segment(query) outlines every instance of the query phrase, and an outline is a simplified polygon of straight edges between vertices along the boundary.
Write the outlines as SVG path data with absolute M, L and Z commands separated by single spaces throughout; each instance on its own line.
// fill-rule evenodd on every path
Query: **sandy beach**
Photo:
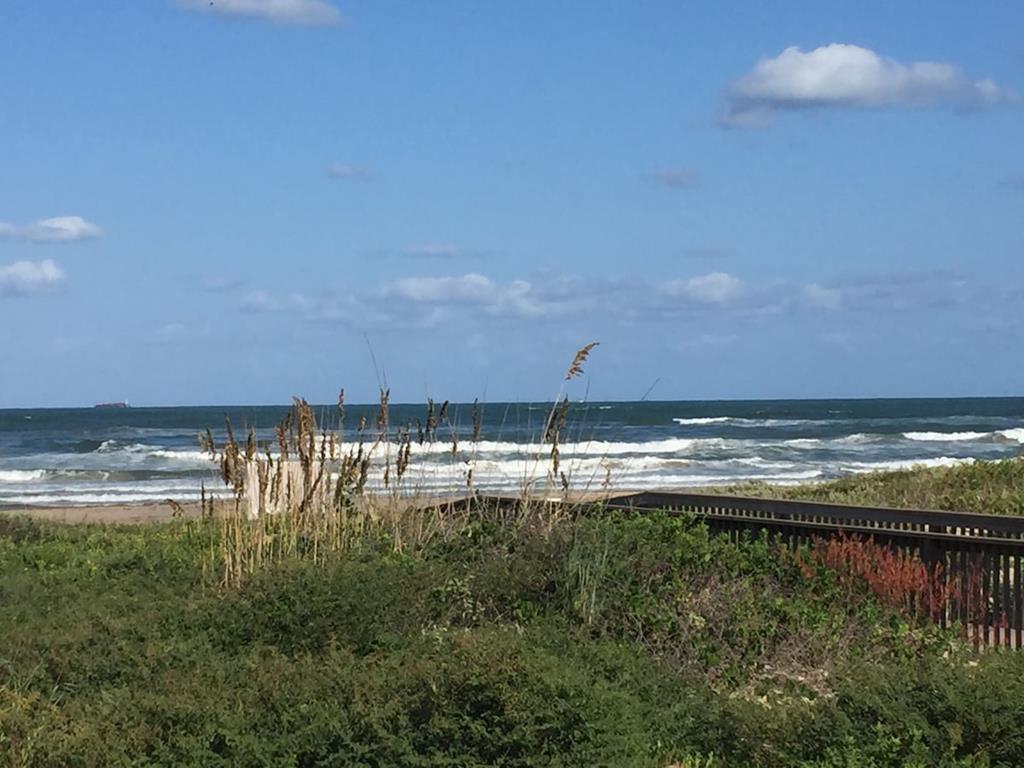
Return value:
M 31 507 L 0 509 L 1 515 L 26 515 L 32 518 L 67 523 L 122 524 L 164 522 L 173 520 L 178 510 L 164 502 L 138 504 L 101 505 L 74 507 Z M 198 517 L 201 513 L 199 503 L 186 503 L 180 505 L 180 510 L 186 518 Z
M 122 524 L 136 524 L 170 522 L 177 515 L 186 519 L 200 517 L 201 505 L 197 502 L 186 502 L 177 505 L 177 509 L 167 502 L 146 502 L 141 503 L 88 505 L 84 506 L 44 506 L 0 508 L 0 515 L 24 515 L 36 519 L 67 523 Z M 641 489 L 616 489 L 612 491 L 584 491 L 571 493 L 567 499 L 572 503 L 593 502 L 605 498 L 633 493 Z M 460 494 L 456 496 L 425 496 L 411 497 L 408 503 L 421 507 L 457 501 L 464 497 Z M 694 490 L 666 487 L 647 490 L 674 491 Z M 546 497 L 539 493 L 533 501 L 541 501 Z M 558 494 L 552 494 L 550 500 L 562 500 Z M 216 502 L 215 509 L 220 509 L 222 502 Z

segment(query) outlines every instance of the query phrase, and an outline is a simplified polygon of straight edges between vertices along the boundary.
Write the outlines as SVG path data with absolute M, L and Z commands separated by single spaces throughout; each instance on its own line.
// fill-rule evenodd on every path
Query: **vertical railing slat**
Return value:
M 1010 555 L 1004 552 L 1000 557 L 1002 562 L 1001 583 L 1001 590 L 1002 594 L 1000 623 L 1001 627 L 1000 631 L 1003 636 L 1003 644 L 1007 647 L 1012 647 L 1011 635 L 1014 610 L 1011 605 L 1010 594 Z
M 1017 638 L 1017 650 L 1024 649 L 1024 590 L 1021 583 L 1021 564 L 1024 559 L 1019 555 L 1014 556 L 1014 627 Z

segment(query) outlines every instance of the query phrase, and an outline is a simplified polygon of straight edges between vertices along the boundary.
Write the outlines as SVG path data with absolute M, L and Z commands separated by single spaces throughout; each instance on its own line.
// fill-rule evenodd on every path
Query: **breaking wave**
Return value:
M 985 432 L 972 432 L 953 432 L 949 433 L 937 432 L 909 432 L 903 433 L 903 437 L 909 440 L 923 442 L 950 442 L 973 441 L 987 439 L 991 438 L 995 433 Z
M 842 470 L 855 473 L 904 470 L 918 468 L 927 468 L 950 467 L 973 463 L 974 459 L 970 457 L 959 458 L 942 456 L 944 457 L 870 462 L 854 462 L 840 466 Z
M 45 470 L 0 470 L 0 483 L 8 483 L 13 484 L 28 483 L 42 479 L 45 474 Z
M 602 404 L 595 423 L 571 422 L 559 446 L 561 469 L 573 489 L 610 485 L 615 490 L 708 486 L 750 482 L 790 484 L 821 481 L 855 473 L 947 466 L 1024 454 L 1024 400 L 1003 407 L 983 406 L 976 417 L 961 409 L 944 412 L 931 404 L 878 406 L 853 403 L 838 408 L 810 403 L 706 404 L 696 411 L 712 415 L 672 416 L 690 407 L 681 403 Z M 124 419 L 126 414 L 85 414 L 80 429 L 60 423 L 40 431 L 41 411 L 28 428 L 22 416 L 5 428 L 0 418 L 0 505 L 76 505 L 196 500 L 201 485 L 222 494 L 214 461 L 197 447 L 196 434 L 219 415 L 207 409 L 187 418 L 146 420 L 97 426 L 96 419 Z M 540 440 L 542 429 L 536 419 L 510 423 L 507 411 L 483 425 L 483 440 L 469 441 L 466 418 L 454 451 L 445 426 L 436 442 L 411 443 L 411 462 L 401 483 L 411 492 L 454 493 L 464 491 L 471 476 L 475 489 L 498 492 L 559 488 L 561 479 L 551 472 L 551 445 Z M 385 460 L 397 456 L 398 443 L 375 445 L 368 433 L 363 449 L 371 451 L 368 487 L 382 489 Z M 275 452 L 274 430 L 268 426 L 257 430 L 256 438 Z M 341 447 L 342 455 L 355 448 L 352 429 Z M 269 426 L 281 415 L 276 412 L 254 420 Z M 551 407 L 534 404 L 524 408 L 548 414 Z
M 907 440 L 922 442 L 947 442 L 995 441 L 1006 440 L 1020 443 L 1024 443 L 1024 428 L 1012 428 L 989 432 L 966 431 L 960 432 L 936 432 L 932 431 L 914 432 L 907 432 L 902 435 Z
M 1009 440 L 1024 444 L 1024 428 L 1012 428 L 1010 429 L 1001 430 L 997 433 L 1004 438 Z

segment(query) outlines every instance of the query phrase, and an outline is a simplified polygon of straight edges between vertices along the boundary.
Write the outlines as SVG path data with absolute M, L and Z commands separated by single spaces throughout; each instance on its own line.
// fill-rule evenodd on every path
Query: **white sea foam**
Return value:
M 950 442 L 973 441 L 980 440 L 993 437 L 993 433 L 968 431 L 962 432 L 949 432 L 949 433 L 925 431 L 926 432 L 909 432 L 903 433 L 903 437 L 909 440 L 923 442 Z
M 209 454 L 203 451 L 195 450 L 183 450 L 153 449 L 147 446 L 146 454 L 150 457 L 193 464 L 200 463 L 208 465 L 212 462 Z
M 721 423 L 730 421 L 731 417 L 722 416 L 724 417 L 708 417 L 686 418 L 673 418 L 672 421 L 680 425 L 704 425 L 716 423 Z
M 40 480 L 45 476 L 45 470 L 0 470 L 0 483 L 7 484 L 16 484 L 29 483 Z
M 1012 428 L 1010 429 L 1000 430 L 997 434 L 1006 439 L 1020 443 L 1024 443 L 1024 428 Z
M 882 436 L 876 434 L 866 433 L 854 433 L 838 439 L 837 442 L 851 444 L 860 444 L 874 442 L 878 441 Z
M 138 454 L 160 449 L 159 446 L 154 446 L 141 443 L 134 443 L 126 444 L 114 439 L 104 440 L 95 450 L 94 453 L 109 454 L 121 453 Z
M 705 439 L 669 438 L 655 441 L 628 442 L 592 440 L 573 442 L 560 442 L 558 448 L 561 456 L 588 456 L 601 457 L 613 455 L 646 455 L 690 453 L 697 447 L 713 447 L 722 445 L 725 441 L 717 438 Z M 539 443 L 522 443 L 507 441 L 479 441 L 458 443 L 459 456 L 474 456 L 494 454 L 543 457 L 551 454 L 551 445 Z M 412 455 L 433 455 L 443 457 L 451 454 L 451 443 L 442 441 L 420 445 L 414 442 L 411 446 Z M 382 455 L 389 449 L 393 452 L 398 448 L 394 443 L 388 446 L 382 444 L 374 447 L 373 456 Z M 354 447 L 350 444 L 346 444 L 345 450 Z
M 975 462 L 974 458 L 935 457 L 937 458 L 926 458 L 870 462 L 853 462 L 841 465 L 841 471 L 858 472 L 890 471 L 919 468 L 951 467 Z
M 710 417 L 674 418 L 671 421 L 681 425 L 704 425 L 720 423 L 727 423 L 733 426 L 750 428 L 767 427 L 785 427 L 818 425 L 830 423 L 826 421 L 811 419 L 780 419 L 766 418 L 762 419 L 754 418 L 722 416 Z
M 593 456 L 678 454 L 690 452 L 696 447 L 713 447 L 721 445 L 726 441 L 716 438 L 703 439 L 670 438 L 660 440 L 636 442 L 589 440 L 573 442 L 560 442 L 558 448 L 561 456 Z M 543 457 L 551 454 L 551 444 L 485 440 L 477 442 L 459 442 L 457 446 L 458 457 L 469 457 L 494 454 L 527 457 Z M 212 465 L 209 454 L 199 450 L 181 450 L 159 448 L 155 446 L 135 445 L 122 447 L 123 452 L 154 459 L 191 464 L 197 464 L 206 467 Z M 412 455 L 444 458 L 452 454 L 451 442 L 440 440 L 421 444 L 414 441 L 410 447 Z M 375 458 L 382 458 L 389 450 L 393 456 L 399 447 L 397 443 L 375 444 L 366 443 L 363 448 Z M 357 450 L 357 444 L 350 442 L 340 445 L 342 453 Z
M 741 457 L 727 460 L 728 463 L 738 464 L 763 469 L 792 469 L 798 466 L 790 462 L 775 461 L 758 456 L 752 456 L 750 457 Z
M 28 491 L 24 489 L 19 492 L 0 492 L 0 504 L 8 505 L 13 503 L 38 505 L 47 503 L 55 496 L 71 495 L 97 497 L 103 497 L 109 501 L 117 501 L 124 498 L 134 498 L 138 496 L 159 500 L 170 498 L 178 499 L 200 493 L 199 487 L 194 484 L 187 487 L 178 487 L 166 489 L 138 487 L 126 488 L 82 487 L 77 486 L 65 487 L 52 487 L 37 491 Z M 222 495 L 230 495 L 231 489 L 225 488 Z
M 112 504 L 128 504 L 163 501 L 168 496 L 159 494 L 139 492 L 127 493 L 95 493 L 71 491 L 65 492 L 56 492 L 49 494 L 0 496 L 0 504 L 11 506 L 82 506 Z M 198 501 L 201 497 L 200 490 L 181 492 L 174 495 L 174 500 L 180 502 Z M 226 492 L 212 494 L 208 489 L 206 493 L 208 498 L 212 495 L 226 497 Z

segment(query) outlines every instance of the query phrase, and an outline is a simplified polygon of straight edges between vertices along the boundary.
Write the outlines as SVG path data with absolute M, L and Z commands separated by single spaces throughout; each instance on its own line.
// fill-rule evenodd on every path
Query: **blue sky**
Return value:
M 885 396 L 1022 394 L 1024 334 L 1024 12 L 1018 2 L 955 3 L 410 2 L 297 0 L 141 0 L 132 2 L 41 0 L 0 10 L 0 407 L 82 405 L 122 397 L 138 404 L 278 403 L 295 394 L 330 402 L 344 385 L 351 400 L 372 400 L 378 382 L 369 348 L 400 402 L 434 397 L 526 400 L 553 396 L 576 347 L 600 340 L 576 394 L 605 399 L 654 398 Z

